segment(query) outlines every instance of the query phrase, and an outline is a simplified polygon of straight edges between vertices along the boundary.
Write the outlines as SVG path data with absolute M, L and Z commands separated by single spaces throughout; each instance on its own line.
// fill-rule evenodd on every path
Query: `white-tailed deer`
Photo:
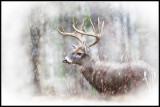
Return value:
M 146 86 L 150 86 L 153 82 L 155 74 L 154 71 L 151 66 L 150 66 L 146 63 L 142 61 L 133 61 L 120 64 L 106 63 L 95 60 L 91 52 L 90 47 L 96 44 L 101 38 L 104 25 L 104 20 L 103 22 L 100 29 L 100 22 L 98 17 L 98 34 L 97 34 L 95 29 L 91 20 L 90 21 L 93 31 L 93 33 L 89 33 L 84 29 L 86 18 L 84 21 L 82 26 L 82 30 L 78 30 L 74 25 L 74 18 L 73 16 L 72 23 L 73 29 L 73 33 L 66 33 L 63 28 L 64 27 L 61 27 L 62 31 L 60 31 L 57 27 L 58 32 L 62 35 L 67 36 L 71 36 L 75 38 L 80 41 L 81 45 L 82 46 L 77 47 L 76 45 L 72 45 L 74 48 L 73 52 L 72 52 L 67 56 L 64 58 L 63 63 L 72 64 L 76 64 L 80 66 L 81 67 L 81 71 L 86 80 L 100 93 L 108 94 L 109 95 L 113 95 L 124 94 L 128 92 L 136 92 L 136 91 L 139 87 Z M 92 43 L 85 43 L 77 34 L 77 33 L 81 34 L 81 38 L 84 35 L 91 36 L 96 38 L 96 41 Z

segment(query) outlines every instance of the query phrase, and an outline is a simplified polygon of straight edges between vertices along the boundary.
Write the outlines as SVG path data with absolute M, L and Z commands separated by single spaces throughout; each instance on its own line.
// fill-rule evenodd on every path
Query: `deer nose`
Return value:
M 67 60 L 65 59 L 63 59 L 63 63 L 67 63 Z

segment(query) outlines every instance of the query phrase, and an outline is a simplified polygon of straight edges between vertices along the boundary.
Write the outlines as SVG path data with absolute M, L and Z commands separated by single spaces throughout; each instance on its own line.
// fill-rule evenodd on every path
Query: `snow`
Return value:
M 159 105 L 158 98 L 159 93 L 158 86 L 157 82 L 155 86 L 149 93 L 144 94 L 134 97 L 132 95 L 116 97 L 112 97 L 111 99 L 107 100 L 82 96 L 68 96 L 65 92 L 64 85 L 67 85 L 68 81 L 66 80 L 59 80 L 57 78 L 53 78 L 55 74 L 52 68 L 49 69 L 52 80 L 48 80 L 46 83 L 53 85 L 58 85 L 56 89 L 60 91 L 55 95 L 45 95 L 39 96 L 33 95 L 34 86 L 31 81 L 33 77 L 31 69 L 31 65 L 28 58 L 28 55 L 21 40 L 22 36 L 22 32 L 25 32 L 29 29 L 23 29 L 23 25 L 32 25 L 26 21 L 27 14 L 30 13 L 30 9 L 38 5 L 42 5 L 45 7 L 49 2 L 2 2 L 2 92 L 2 105 Z M 154 2 L 149 2 L 145 3 L 143 2 L 133 4 L 133 2 L 124 5 L 130 7 L 129 11 L 135 12 L 135 5 L 141 14 L 140 13 L 142 19 L 147 20 L 146 22 L 151 24 L 151 30 L 156 31 L 157 26 L 158 14 L 158 3 Z M 51 6 L 45 9 L 49 17 L 58 16 L 57 13 L 59 12 L 58 7 L 58 2 L 52 2 L 57 5 L 57 6 L 51 8 Z M 59 53 L 52 50 L 47 58 L 47 63 L 51 63 L 55 64 L 59 61 L 57 55 L 54 60 L 49 57 Z M 158 65 L 157 61 L 156 52 L 149 51 L 148 55 L 152 55 L 150 59 L 153 59 L 152 63 L 158 70 Z M 112 8 L 118 8 L 119 4 L 118 1 Z M 46 50 L 50 51 L 50 47 L 46 46 Z M 54 37 L 48 37 L 48 41 L 49 40 Z M 48 30 L 48 33 L 53 31 Z M 152 46 L 147 48 L 152 49 Z M 50 10 L 56 10 L 54 11 L 48 11 Z M 111 50 L 115 48 L 111 47 Z M 57 41 L 61 41 L 60 39 Z M 153 44 L 153 46 L 155 45 L 157 44 Z M 44 20 L 41 21 L 44 22 Z M 87 3 L 82 3 L 85 4 Z M 51 48 L 54 49 L 56 48 Z M 109 56 L 104 56 L 107 57 Z

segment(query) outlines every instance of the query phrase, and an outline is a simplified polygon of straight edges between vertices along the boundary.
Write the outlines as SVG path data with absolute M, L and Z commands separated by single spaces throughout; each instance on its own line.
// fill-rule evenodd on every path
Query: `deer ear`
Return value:
M 86 54 L 90 55 L 91 51 L 90 53 L 90 49 L 88 45 L 86 44 L 84 44 L 84 50 Z
M 70 45 L 75 49 L 77 48 L 77 46 L 73 44 Z

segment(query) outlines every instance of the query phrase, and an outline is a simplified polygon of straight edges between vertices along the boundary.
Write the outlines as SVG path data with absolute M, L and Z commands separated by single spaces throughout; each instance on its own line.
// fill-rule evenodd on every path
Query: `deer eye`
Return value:
M 77 53 L 77 55 L 81 56 L 83 54 L 81 53 Z

